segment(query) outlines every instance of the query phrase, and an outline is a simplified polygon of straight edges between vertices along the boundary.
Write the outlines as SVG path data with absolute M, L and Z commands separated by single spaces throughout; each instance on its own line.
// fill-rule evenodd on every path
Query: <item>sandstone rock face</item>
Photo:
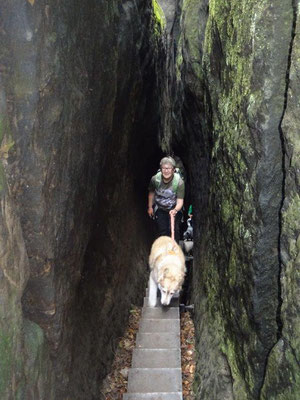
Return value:
M 146 198 L 143 207 L 137 205 L 140 197 L 145 195 L 149 173 L 149 161 L 154 159 L 159 146 L 155 139 L 159 123 L 157 66 L 159 37 L 159 27 L 153 13 L 151 1 L 55 1 L 47 2 L 29 1 L 5 2 L 1 7 L 1 86 L 0 97 L 1 119 L 1 179 L 1 270 L 0 302 L 1 312 L 0 339 L 0 399 L 86 399 L 99 398 L 100 383 L 113 356 L 114 341 L 122 332 L 131 302 L 139 302 L 145 283 L 149 242 L 145 219 Z
M 295 30 L 292 37 L 290 49 L 289 70 L 285 109 L 280 127 L 282 136 L 284 156 L 284 197 L 281 212 L 280 258 L 281 262 L 280 281 L 281 295 L 280 314 L 282 325 L 282 336 L 271 351 L 267 366 L 265 383 L 262 392 L 262 399 L 276 398 L 273 393 L 282 393 L 282 398 L 298 398 L 300 391 L 299 366 L 300 348 L 300 298 L 299 294 L 300 270 L 300 237 L 299 226 L 300 194 L 299 173 L 300 169 L 299 100 L 299 71 L 300 51 L 299 28 L 299 15 L 295 7 L 294 18 Z
M 193 292 L 199 356 L 195 386 L 196 399 L 223 400 L 297 400 L 300 396 L 299 290 L 300 218 L 299 175 L 300 167 L 299 94 L 299 13 L 296 1 L 222 0 L 160 0 L 166 15 L 165 21 L 156 0 L 56 1 L 17 0 L 4 2 L 1 8 L 0 93 L 0 314 L 0 398 L 4 400 L 99 399 L 101 381 L 109 368 L 117 338 L 122 333 L 130 305 L 141 301 L 147 277 L 147 259 L 152 231 L 145 213 L 147 184 L 158 163 L 162 150 L 180 155 L 188 173 L 187 181 L 194 210 L 194 263 Z M 166 31 L 161 36 L 161 27 L 164 23 Z
M 183 147 L 184 161 L 189 167 L 195 222 L 194 294 L 199 357 L 196 387 L 197 399 L 297 399 L 300 395 L 299 342 L 299 209 L 299 62 L 298 11 L 296 2 L 238 1 L 204 0 L 200 1 L 188 0 L 182 4 L 181 29 L 174 73 L 177 77 L 177 115 L 181 110 L 181 117 L 175 117 L 174 124 L 183 134 L 175 140 Z

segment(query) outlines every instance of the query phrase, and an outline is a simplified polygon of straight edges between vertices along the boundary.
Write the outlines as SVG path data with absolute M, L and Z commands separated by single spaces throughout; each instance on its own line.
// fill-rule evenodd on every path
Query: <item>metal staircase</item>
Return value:
M 162 307 L 158 301 L 159 305 L 154 308 L 148 307 L 148 297 L 145 297 L 141 320 L 136 342 L 136 347 L 133 352 L 132 367 L 129 371 L 128 378 L 128 387 L 127 392 L 123 396 L 123 400 L 182 400 L 182 376 L 181 365 L 180 332 L 179 298 L 173 298 L 169 307 Z

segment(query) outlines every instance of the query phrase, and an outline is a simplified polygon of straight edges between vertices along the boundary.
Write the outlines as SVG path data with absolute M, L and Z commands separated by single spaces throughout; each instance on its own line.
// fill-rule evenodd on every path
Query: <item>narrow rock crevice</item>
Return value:
M 0 322 L 0 399 L 8 400 L 13 398 L 59 400 L 68 398 L 90 400 L 99 398 L 100 383 L 110 367 L 117 339 L 122 333 L 132 303 L 140 306 L 148 275 L 147 258 L 156 230 L 146 211 L 148 183 L 164 153 L 180 156 L 186 173 L 186 207 L 193 205 L 195 245 L 192 276 L 187 280 L 186 300 L 193 302 L 198 355 L 195 388 L 200 400 L 213 400 L 299 398 L 299 302 L 297 298 L 299 278 L 299 117 L 299 13 L 297 0 L 265 2 L 254 0 L 227 3 L 222 0 L 158 0 L 166 13 L 166 25 L 155 0 L 100 1 L 96 0 L 74 0 L 42 2 L 19 0 L 16 5 L 4 0 L 0 21 L 0 80 L 0 311 L 4 318 Z
M 278 343 L 282 339 L 283 321 L 281 315 L 281 309 L 283 301 L 282 294 L 282 283 L 281 283 L 283 264 L 281 243 L 282 237 L 282 213 L 284 205 L 285 197 L 286 175 L 286 161 L 287 163 L 286 152 L 285 137 L 282 128 L 282 122 L 285 116 L 286 109 L 287 109 L 289 85 L 290 81 L 290 73 L 292 53 L 295 36 L 298 13 L 298 8 L 296 2 L 293 0 L 293 23 L 291 29 L 291 39 L 289 47 L 289 52 L 287 61 L 286 78 L 286 86 L 284 96 L 283 112 L 280 120 L 279 129 L 282 151 L 282 197 L 278 215 L 279 226 L 278 245 L 278 304 L 276 316 L 277 328 L 277 341 L 266 356 L 265 364 L 262 381 L 258 393 L 258 399 L 261 399 L 261 392 L 264 386 L 268 367 L 269 359 Z
M 284 107 L 279 127 L 280 136 L 282 147 L 282 172 L 283 176 L 282 185 L 282 200 L 279 212 L 279 228 L 278 251 L 279 266 L 278 283 L 278 299 L 277 320 L 278 330 L 277 337 L 278 341 L 282 336 L 282 331 L 283 323 L 281 317 L 281 308 L 283 300 L 282 298 L 281 279 L 282 270 L 283 266 L 282 253 L 281 243 L 282 223 L 282 211 L 284 206 L 285 196 L 286 174 L 286 161 L 287 163 L 286 152 L 285 137 L 282 130 L 282 122 L 284 118 L 287 107 L 288 99 L 288 95 L 290 79 L 290 72 L 292 56 L 293 46 L 295 38 L 297 25 L 298 13 L 298 2 L 295 0 L 292 1 L 293 11 L 293 23 L 291 31 L 291 38 L 289 54 L 287 65 L 286 80 L 286 86 Z

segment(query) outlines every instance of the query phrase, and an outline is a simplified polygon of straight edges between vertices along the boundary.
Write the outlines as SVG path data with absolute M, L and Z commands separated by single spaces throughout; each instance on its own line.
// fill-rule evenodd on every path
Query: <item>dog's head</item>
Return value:
M 162 275 L 159 277 L 158 286 L 159 289 L 161 293 L 161 304 L 166 306 L 169 305 L 172 298 L 174 294 L 178 294 L 181 289 L 184 277 L 184 274 L 182 274 L 178 271 L 175 272 L 177 272 L 174 276 L 172 269 L 166 268 L 165 268 Z
M 174 288 L 169 288 L 165 286 L 160 286 L 162 285 L 158 284 L 158 287 L 161 293 L 161 304 L 167 306 L 169 305 L 174 294 L 178 293 L 180 289 L 178 290 L 172 289 Z

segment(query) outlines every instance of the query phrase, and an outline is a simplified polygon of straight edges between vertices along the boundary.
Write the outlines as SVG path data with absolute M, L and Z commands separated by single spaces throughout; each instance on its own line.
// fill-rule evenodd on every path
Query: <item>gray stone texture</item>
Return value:
M 147 260 L 152 229 L 144 208 L 139 206 L 139 199 L 145 194 L 148 177 L 154 171 L 147 161 L 154 160 L 158 147 L 156 133 L 158 129 L 159 83 L 156 73 L 160 41 L 150 1 L 51 1 L 18 0 L 14 2 L 1 1 L 0 25 L 1 46 L 0 51 L 0 203 L 0 400 L 21 399 L 98 399 L 102 379 L 109 369 L 116 340 L 122 335 L 131 303 L 141 304 L 147 276 Z

